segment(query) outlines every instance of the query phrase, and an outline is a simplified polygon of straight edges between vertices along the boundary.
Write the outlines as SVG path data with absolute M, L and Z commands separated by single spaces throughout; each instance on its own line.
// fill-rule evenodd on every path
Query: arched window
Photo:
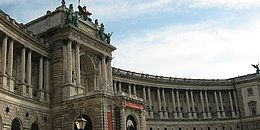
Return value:
M 256 113 L 256 103 L 258 102 L 254 101 L 252 101 L 248 103 L 249 108 L 250 112 L 251 117 L 252 116 L 256 115 L 257 111 Z
M 21 130 L 19 121 L 17 119 L 13 119 L 11 126 L 11 130 Z
M 137 130 L 137 124 L 133 116 L 131 115 L 130 114 L 127 118 L 126 122 L 126 126 L 127 130 Z
M 85 115 L 82 115 L 83 118 L 87 121 L 85 126 L 84 130 L 93 130 L 92 127 L 92 122 L 89 116 Z M 77 127 L 75 123 L 74 124 L 74 130 L 80 130 L 78 129 L 77 128 Z M 76 119 L 80 118 L 80 116 L 77 118 Z M 75 121 L 74 120 L 74 122 L 75 122 Z
M 94 83 L 96 82 L 95 75 L 96 71 L 95 73 L 95 68 L 94 63 L 93 63 L 91 58 L 90 57 L 86 55 L 82 55 L 81 57 L 80 55 L 80 71 L 81 69 L 80 73 L 81 79 L 80 78 L 81 82 L 81 86 L 83 86 L 86 93 L 89 92 L 94 91 L 94 85 L 95 85 Z M 76 73 L 74 75 L 76 78 Z
M 39 127 L 37 123 L 33 123 L 31 126 L 31 130 L 39 130 Z

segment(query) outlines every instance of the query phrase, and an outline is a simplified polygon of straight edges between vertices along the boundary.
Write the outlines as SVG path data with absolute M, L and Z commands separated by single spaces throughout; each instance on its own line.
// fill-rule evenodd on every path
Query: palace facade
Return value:
M 0 13 L 0 106 L 0 130 L 78 130 L 75 122 L 83 117 L 86 122 L 84 130 L 255 130 L 260 129 L 260 74 L 256 73 L 227 79 L 195 79 L 167 77 L 138 73 L 111 67 L 112 53 L 116 48 L 110 44 L 110 38 L 111 34 L 105 32 L 105 28 L 103 24 L 99 24 L 97 20 L 93 20 L 89 18 L 90 12 L 83 8 L 78 11 L 74 11 L 72 5 L 67 6 L 63 3 L 53 11 L 47 11 L 46 15 L 40 17 L 26 24 L 19 24 L 7 14 L 2 11 Z

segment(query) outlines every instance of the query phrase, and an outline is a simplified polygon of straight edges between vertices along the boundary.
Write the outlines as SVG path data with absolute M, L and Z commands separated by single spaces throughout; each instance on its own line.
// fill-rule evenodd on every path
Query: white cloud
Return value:
M 107 19 L 110 21 L 114 21 L 141 16 L 148 14 L 150 15 L 154 15 L 166 12 L 171 12 L 175 13 L 181 10 L 181 12 L 186 11 L 190 10 L 189 9 L 200 8 L 200 9 L 205 8 L 217 7 L 225 9 L 235 10 L 240 9 L 238 10 L 246 9 L 259 8 L 260 6 L 260 1 L 258 0 L 147 0 L 135 1 L 129 0 L 125 1 L 119 0 L 111 0 L 107 1 L 101 0 L 90 0 L 88 1 L 82 1 L 82 5 L 83 4 L 88 6 L 90 11 L 95 12 L 94 14 L 100 18 Z M 184 8 L 188 9 L 189 10 L 183 10 Z
M 259 51 L 260 45 L 260 37 L 257 35 L 260 34 L 260 19 L 258 19 L 235 28 L 229 28 L 217 26 L 218 22 L 207 22 L 199 24 L 186 26 L 188 25 L 179 26 L 165 27 L 161 28 L 145 34 L 140 34 L 127 39 L 123 39 L 117 42 L 123 42 L 117 46 L 118 49 L 114 52 L 114 57 L 113 66 L 129 70 L 146 73 L 159 75 L 170 76 L 200 78 L 230 78 L 239 75 L 254 73 L 254 69 L 249 65 L 252 63 L 257 63 L 260 59 Z
M 193 2 L 192 6 L 195 7 L 222 7 L 234 9 L 249 9 L 257 7 L 260 7 L 260 1 L 258 0 L 196 0 L 198 1 L 193 1 Z
M 151 0 L 133 1 L 109 0 L 110 1 L 98 0 L 91 0 L 87 2 L 82 2 L 82 4 L 84 4 L 88 6 L 90 10 L 90 11 L 95 12 L 95 15 L 99 16 L 99 17 L 104 19 L 108 19 L 112 21 L 124 19 L 139 16 L 141 16 L 145 14 L 149 14 L 158 13 L 164 11 L 168 11 L 173 9 L 175 8 L 168 5 L 172 3 L 172 1 L 170 0 Z

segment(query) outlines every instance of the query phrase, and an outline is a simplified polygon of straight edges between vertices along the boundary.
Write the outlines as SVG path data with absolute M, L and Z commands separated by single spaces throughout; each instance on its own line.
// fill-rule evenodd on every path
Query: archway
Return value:
M 92 126 L 92 122 L 90 117 L 86 115 L 82 115 L 83 118 L 87 121 L 85 126 L 84 130 L 93 130 Z M 74 124 L 74 130 L 80 130 L 78 129 L 77 128 L 77 127 L 75 123 Z M 81 117 L 80 115 L 79 117 L 75 118 L 77 119 Z M 74 120 L 74 122 L 75 122 L 75 121 Z
M 18 119 L 13 119 L 11 126 L 11 130 L 21 130 L 21 125 Z
M 37 123 L 33 123 L 31 126 L 31 130 L 39 130 L 39 127 Z
M 80 62 L 81 60 L 80 67 L 81 73 L 80 71 L 81 79 L 81 86 L 83 86 L 86 94 L 87 91 L 88 92 L 94 91 L 94 87 L 95 83 L 94 85 L 95 77 L 95 71 L 94 64 L 90 57 L 86 55 L 82 55 L 81 57 L 80 55 Z
M 126 123 L 126 129 L 129 130 L 137 130 L 137 124 L 135 118 L 131 115 L 130 114 L 127 118 Z

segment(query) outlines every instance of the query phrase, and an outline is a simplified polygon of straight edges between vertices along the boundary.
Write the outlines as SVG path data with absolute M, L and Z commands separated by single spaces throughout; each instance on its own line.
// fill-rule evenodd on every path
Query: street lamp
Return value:
M 81 116 L 78 118 L 77 118 L 75 122 L 77 129 L 82 130 L 84 130 L 85 126 L 87 122 L 87 120 L 86 120 Z

